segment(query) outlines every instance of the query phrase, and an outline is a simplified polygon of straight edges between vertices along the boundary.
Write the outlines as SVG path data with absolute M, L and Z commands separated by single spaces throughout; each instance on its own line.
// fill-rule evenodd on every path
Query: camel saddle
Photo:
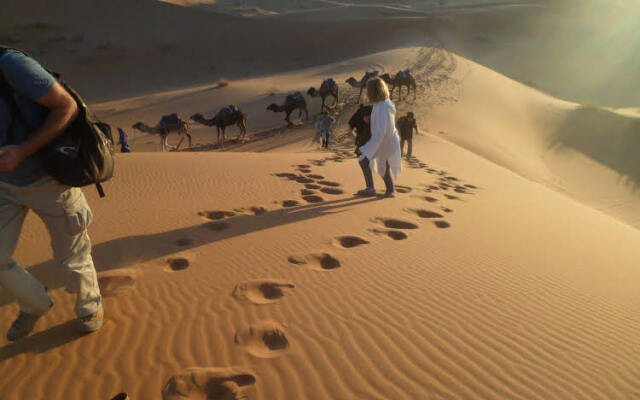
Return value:
M 322 89 L 329 90 L 335 86 L 335 81 L 331 78 L 327 78 L 329 79 L 324 80 L 321 86 L 321 91 Z
M 173 113 L 171 114 L 165 115 L 161 117 L 160 124 L 164 126 L 171 127 L 176 127 L 180 125 L 180 119 L 177 113 Z
M 288 103 L 299 102 L 304 99 L 303 95 L 299 92 L 295 92 L 293 93 L 288 95 L 286 98 L 285 102 Z

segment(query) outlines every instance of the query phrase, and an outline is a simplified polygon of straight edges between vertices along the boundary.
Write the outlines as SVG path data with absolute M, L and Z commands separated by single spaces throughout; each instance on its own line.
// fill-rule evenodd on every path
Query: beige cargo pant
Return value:
M 77 295 L 75 309 L 76 314 L 80 317 L 87 316 L 97 311 L 101 302 L 101 297 L 91 253 L 91 242 L 86 230 L 92 219 L 92 214 L 82 191 L 77 188 L 70 188 L 59 183 L 50 177 L 45 177 L 27 186 L 16 186 L 0 182 L 0 284 L 16 298 L 21 311 L 34 315 L 39 315 L 47 312 L 52 303 L 42 284 L 13 260 L 12 255 L 15 250 L 28 210 L 33 210 L 43 221 L 49 232 L 55 261 L 70 271 L 64 274 L 68 277 L 67 289 Z

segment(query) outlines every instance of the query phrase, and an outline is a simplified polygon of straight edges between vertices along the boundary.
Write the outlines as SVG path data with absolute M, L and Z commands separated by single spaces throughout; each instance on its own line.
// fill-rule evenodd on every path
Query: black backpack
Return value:
M 62 184 L 73 187 L 81 187 L 94 184 L 101 198 L 105 196 L 101 183 L 106 181 L 113 176 L 114 166 L 114 142 L 110 126 L 97 119 L 90 111 L 78 93 L 56 74 L 49 71 L 74 99 L 78 107 L 78 115 L 63 132 L 50 143 L 39 151 L 39 155 L 47 173 Z M 14 90 L 8 83 L 0 70 L 0 94 L 11 107 L 13 116 L 18 118 L 27 128 L 34 129 L 26 121 L 15 101 Z M 0 46 L 0 58 L 8 48 Z M 8 132 L 9 144 L 12 140 L 10 128 Z

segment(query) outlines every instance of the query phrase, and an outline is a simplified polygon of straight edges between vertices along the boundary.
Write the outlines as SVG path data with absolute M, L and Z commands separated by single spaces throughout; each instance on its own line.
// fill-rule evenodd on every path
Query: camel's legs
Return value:
M 290 118 L 289 118 L 292 111 L 292 110 L 290 111 L 286 111 L 286 114 L 285 121 L 287 121 L 288 125 L 288 127 L 290 127 L 294 124 L 291 123 Z
M 177 133 L 179 134 L 180 140 L 178 142 L 177 147 L 176 145 L 175 150 L 178 150 L 180 147 L 184 139 L 184 136 L 182 132 Z
M 219 147 L 221 144 L 220 139 L 221 133 L 220 128 L 217 124 L 216 126 L 217 132 L 217 140 Z
M 306 107 L 305 105 L 303 109 L 305 113 L 305 119 L 307 120 L 309 119 L 309 115 L 308 110 Z M 302 114 L 302 110 L 301 109 L 300 115 Z
M 226 127 L 224 126 L 221 127 L 222 133 L 222 143 L 221 147 L 224 148 L 224 144 L 226 140 L 226 132 L 225 134 Z
M 238 139 L 242 138 L 244 140 L 246 133 L 246 124 L 245 120 L 240 120 L 237 125 L 240 131 L 240 136 L 239 134 Z
M 166 148 L 166 141 L 167 139 L 165 135 L 161 135 L 161 142 L 162 152 L 165 152 Z

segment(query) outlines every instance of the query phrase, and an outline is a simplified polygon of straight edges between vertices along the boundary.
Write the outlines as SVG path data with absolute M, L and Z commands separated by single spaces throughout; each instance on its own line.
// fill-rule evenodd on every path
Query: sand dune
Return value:
M 48 286 L 56 304 L 29 337 L 17 343 L 0 343 L 0 399 L 107 399 L 124 390 L 134 399 L 634 399 L 640 393 L 637 283 L 640 279 L 638 164 L 632 152 L 637 146 L 638 105 L 631 92 L 636 80 L 617 81 L 607 90 L 564 82 L 555 93 L 547 88 L 573 71 L 560 61 L 556 74 L 522 67 L 530 59 L 512 60 L 515 50 L 506 43 L 536 25 L 526 17 L 549 22 L 547 12 L 529 5 L 479 2 L 383 4 L 316 2 L 319 12 L 273 0 L 254 5 L 280 14 L 269 18 L 240 18 L 219 12 L 242 14 L 250 2 L 154 1 L 73 3 L 79 15 L 103 14 L 91 30 L 62 11 L 71 3 L 48 4 L 48 14 L 32 7 L 45 3 L 33 0 L 13 5 L 7 31 L 76 80 L 101 119 L 129 130 L 134 154 L 117 154 L 117 175 L 104 186 L 108 196 L 101 200 L 91 188 L 85 190 L 96 216 L 91 231 L 107 317 L 102 330 L 82 337 L 73 330 L 72 295 L 65 291 L 64 274 L 52 263 L 44 226 L 30 214 L 15 256 Z M 397 103 L 398 112 L 415 111 L 422 133 L 414 139 L 415 158 L 404 163 L 395 199 L 360 198 L 351 195 L 363 185 L 347 126 L 359 93 L 342 82 L 349 76 L 359 77 L 367 70 L 390 72 L 409 66 L 419 82 L 418 96 Z M 184 119 L 199 111 L 209 117 L 230 102 L 249 114 L 249 142 L 239 144 L 233 127 L 222 150 L 211 128 L 191 122 L 194 146 L 179 152 L 159 153 L 159 138 L 129 129 L 139 119 L 151 125 L 164 114 L 177 111 Z M 297 125 L 287 130 L 282 115 L 264 110 L 294 90 L 305 91 L 330 76 L 340 83 L 341 101 L 333 112 L 338 121 L 331 149 L 323 152 L 311 139 L 320 101 L 309 98 L 310 121 L 294 119 Z M 17 311 L 6 292 L 0 292 L 0 331 L 6 331 Z M 265 46 L 266 31 L 276 38 L 293 38 L 274 47 Z M 65 39 L 38 48 L 52 32 L 63 32 Z M 581 98 L 598 95 L 600 101 L 583 106 Z M 195 50 L 209 37 L 210 52 Z M 114 48 L 93 49 L 96 43 L 119 44 Z M 536 49 L 545 39 L 536 36 L 529 42 Z M 47 20 L 22 32 L 18 27 Z M 216 71 L 202 73 L 215 59 Z M 92 56 L 91 67 L 78 61 Z M 82 41 L 69 38 L 85 31 Z M 574 71 L 578 81 L 589 74 Z M 602 75 L 613 67 L 604 62 Z

